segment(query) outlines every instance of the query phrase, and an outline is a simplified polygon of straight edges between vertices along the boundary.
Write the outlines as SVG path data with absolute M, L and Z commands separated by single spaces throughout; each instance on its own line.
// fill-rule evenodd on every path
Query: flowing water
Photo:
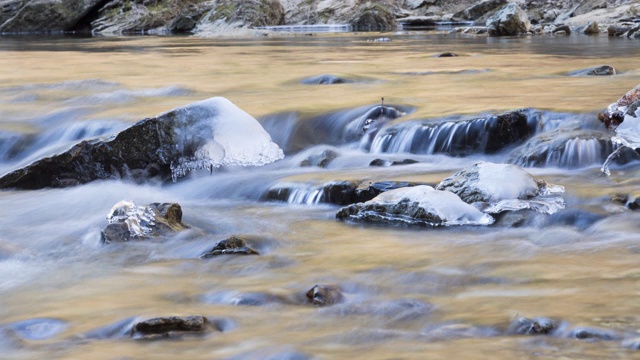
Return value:
M 474 38 L 422 33 L 377 34 L 364 33 L 213 39 L 169 37 L 66 38 L 62 37 L 2 38 L 0 48 L 0 174 L 66 149 L 81 139 L 109 136 L 144 118 L 208 97 L 224 96 L 259 120 L 286 153 L 285 159 L 263 167 L 196 172 L 175 184 L 100 181 L 72 188 L 0 192 L 0 352 L 3 358 L 125 359 L 164 358 L 218 359 L 389 358 L 471 359 L 558 358 L 594 359 L 640 357 L 620 343 L 640 336 L 640 215 L 608 199 L 613 195 L 638 192 L 640 171 L 637 161 L 612 166 L 612 177 L 603 177 L 598 169 L 612 148 L 595 114 L 640 82 L 639 48 L 635 42 L 602 36 Z M 387 180 L 417 181 L 432 184 L 479 160 L 538 166 L 527 169 L 534 175 L 565 188 L 566 209 L 553 215 L 530 216 L 519 226 L 421 228 L 372 226 L 336 221 L 338 206 L 324 201 L 320 186 L 337 181 L 373 182 Z M 138 203 L 179 202 L 192 229 L 167 239 L 103 245 L 99 236 L 112 205 L 125 198 Z M 533 161 L 517 142 L 498 150 L 455 143 L 462 137 L 478 140 L 490 115 L 526 107 L 527 127 L 542 144 L 552 133 L 579 133 L 562 147 Z M 220 329 L 204 336 L 160 341 L 135 341 L 126 334 L 132 319 L 174 315 L 205 315 Z M 515 316 L 544 316 L 561 320 L 566 328 L 562 336 L 536 337 L 504 335 Z M 203 260 L 198 256 L 229 235 L 246 235 L 261 256 L 226 256 Z M 345 303 L 320 308 L 294 302 L 315 284 L 333 284 L 343 288 Z M 616 333 L 613 341 L 578 340 L 565 335 L 574 327 L 588 327 Z M 566 76 L 568 71 L 604 64 L 614 65 L 622 74 L 610 77 Z M 371 124 L 380 131 L 364 137 L 359 131 L 383 98 L 401 114 L 384 113 Z M 329 85 L 302 85 L 302 79 L 325 74 L 341 76 L 355 82 Z M 269 189 L 290 189 L 285 201 L 264 201 Z M 410 159 L 418 163 L 395 166 L 369 167 L 375 159 L 388 163 Z M 459 57 L 433 57 L 441 52 L 456 52 Z M 324 168 L 312 165 L 327 158 Z M 372 41 L 383 36 L 392 41 Z

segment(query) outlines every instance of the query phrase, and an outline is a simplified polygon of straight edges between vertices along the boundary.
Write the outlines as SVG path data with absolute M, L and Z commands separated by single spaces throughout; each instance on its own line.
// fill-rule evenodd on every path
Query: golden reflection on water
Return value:
M 347 225 L 330 219 L 284 218 L 268 209 L 260 214 L 287 228 L 277 249 L 256 266 L 252 259 L 213 260 L 158 260 L 147 264 L 106 270 L 104 277 L 80 278 L 59 289 L 21 289 L 3 300 L 5 321 L 18 321 L 26 316 L 63 318 L 72 324 L 64 335 L 78 334 L 130 316 L 182 315 L 201 314 L 235 319 L 237 329 L 200 339 L 165 342 L 135 342 L 128 340 L 91 341 L 53 350 L 59 357 L 100 359 L 129 358 L 220 358 L 261 349 L 293 349 L 327 358 L 415 358 L 446 359 L 525 358 L 540 354 L 552 357 L 613 357 L 627 354 L 618 342 L 594 343 L 549 339 L 549 346 L 531 346 L 533 340 L 509 337 L 435 341 L 395 335 L 394 331 L 419 333 L 425 322 L 454 321 L 471 324 L 505 327 L 516 315 L 558 317 L 573 324 L 640 330 L 640 272 L 636 271 L 638 254 L 622 248 L 559 251 L 532 243 L 549 234 L 540 229 L 505 232 L 499 235 L 483 229 L 452 231 L 366 227 Z M 440 44 L 400 38 L 377 44 L 364 41 L 372 35 L 362 35 L 339 46 L 291 46 L 283 39 L 261 42 L 146 37 L 122 39 L 116 42 L 99 39 L 83 40 L 82 45 L 66 44 L 58 51 L 35 50 L 3 52 L 0 61 L 0 81 L 3 86 L 95 79 L 117 82 L 132 90 L 177 85 L 196 91 L 196 95 L 146 100 L 142 103 L 105 110 L 102 116 L 123 116 L 135 121 L 203 97 L 225 96 L 255 117 L 281 111 L 299 111 L 309 114 L 379 102 L 379 98 L 419 108 L 412 117 L 430 117 L 529 107 L 575 112 L 599 111 L 640 82 L 637 58 L 624 56 L 599 59 L 588 54 L 552 55 L 525 51 L 501 52 L 490 47 Z M 435 305 L 433 315 L 397 327 L 373 316 L 337 316 L 304 306 L 243 307 L 204 303 L 199 296 L 208 289 L 269 292 L 284 295 L 305 291 L 319 281 L 352 281 L 355 276 L 378 301 L 407 297 Z M 393 274 L 435 273 L 454 279 L 480 278 L 469 283 L 451 283 L 440 289 L 424 277 L 425 284 L 399 285 Z M 374 83 L 313 86 L 297 84 L 299 79 L 320 74 L 354 75 L 374 79 Z M 614 77 L 566 77 L 567 71 L 608 63 L 625 73 Z M 438 182 L 444 175 L 407 173 L 403 180 Z M 593 185 L 577 183 L 573 194 L 594 192 Z M 433 58 L 434 54 L 449 50 L 462 55 L 454 58 Z M 254 215 L 251 209 L 236 209 L 237 216 Z M 334 40 L 354 38 L 343 35 L 325 35 Z M 388 327 L 388 334 L 366 333 Z M 479 69 L 478 73 L 448 74 Z

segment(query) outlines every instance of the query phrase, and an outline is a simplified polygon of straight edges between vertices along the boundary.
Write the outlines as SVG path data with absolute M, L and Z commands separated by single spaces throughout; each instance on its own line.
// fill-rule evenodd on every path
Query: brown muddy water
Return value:
M 640 162 L 613 166 L 610 179 L 599 174 L 600 159 L 570 167 L 556 164 L 526 169 L 536 176 L 565 188 L 566 209 L 554 215 L 537 215 L 519 226 L 421 228 L 373 226 L 336 221 L 338 206 L 310 201 L 303 195 L 288 202 L 264 201 L 262 196 L 272 187 L 291 183 L 307 194 L 323 183 L 336 180 L 404 180 L 434 183 L 477 161 L 507 162 L 513 147 L 497 153 L 450 157 L 445 154 L 375 152 L 344 142 L 302 141 L 301 149 L 289 149 L 284 160 L 262 167 L 198 173 L 176 184 L 137 184 L 121 181 L 103 181 L 67 189 L 0 191 L 0 357 L 15 359 L 277 359 L 336 358 L 403 359 L 640 358 L 640 352 L 623 345 L 640 336 L 640 215 L 609 200 L 610 196 L 640 191 Z M 112 135 L 138 120 L 201 99 L 222 95 L 261 121 L 276 141 L 293 137 L 291 124 L 340 110 L 378 105 L 379 100 L 416 110 L 386 126 L 418 121 L 435 122 L 455 114 L 470 117 L 527 107 L 540 111 L 549 122 L 580 121 L 597 130 L 596 114 L 640 82 L 640 48 L 636 42 L 602 36 L 475 38 L 419 33 L 280 36 L 248 39 L 207 39 L 170 37 L 60 38 L 1 38 L 0 52 L 0 174 L 66 149 L 81 139 Z M 190 231 L 165 240 L 104 245 L 99 240 L 109 209 L 123 198 L 139 203 L 179 202 L 186 222 L 206 234 Z M 221 328 L 202 336 L 153 341 L 133 340 L 126 334 L 129 318 L 204 314 Z M 262 256 L 202 258 L 198 255 L 231 234 L 247 235 Z M 518 336 L 505 333 L 510 322 L 518 316 L 555 318 L 562 324 L 556 336 Z M 294 302 L 315 284 L 334 284 L 344 289 L 345 303 L 321 308 Z M 328 168 L 298 166 L 301 160 L 330 147 L 340 155 Z M 603 64 L 613 65 L 621 74 L 613 76 L 567 76 L 566 72 Z M 329 73 L 357 81 L 348 84 L 304 85 L 301 79 Z M 613 340 L 580 340 L 570 335 L 575 328 L 595 328 Z M 418 164 L 386 167 L 367 166 L 374 159 L 418 159 Z M 567 156 L 580 157 L 591 150 L 577 146 Z M 455 52 L 457 57 L 435 58 L 441 52 Z M 323 130 L 337 125 L 319 120 Z M 258 299 L 244 306 L 242 299 Z

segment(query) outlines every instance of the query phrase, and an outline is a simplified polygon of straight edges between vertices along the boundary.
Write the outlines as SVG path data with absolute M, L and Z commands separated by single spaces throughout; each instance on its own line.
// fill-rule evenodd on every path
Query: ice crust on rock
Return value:
M 191 170 L 224 166 L 261 166 L 284 158 L 284 153 L 272 140 L 270 136 L 262 127 L 257 120 L 224 97 L 215 97 L 177 108 L 157 116 L 160 117 L 172 114 L 174 123 L 174 146 L 179 154 L 195 154 L 188 156 L 181 156 L 175 159 L 170 159 L 173 180 L 186 175 Z
M 621 152 L 624 147 L 628 147 L 632 149 L 636 149 L 640 148 L 640 101 L 633 104 L 637 107 L 628 109 L 625 107 L 618 108 L 624 110 L 624 121 L 615 128 L 616 135 L 611 138 L 613 144 L 617 146 L 616 150 L 608 156 L 600 170 L 608 176 L 610 175 L 609 165 L 617 155 Z
M 134 237 L 143 237 L 151 233 L 152 228 L 155 224 L 155 215 L 152 209 L 147 206 L 137 206 L 132 200 L 122 200 L 114 205 L 108 214 L 107 219 L 109 223 L 124 222 L 127 226 L 131 236 Z
M 367 220 L 397 222 L 412 224 L 431 225 L 490 225 L 495 221 L 491 216 L 483 213 L 474 207 L 462 201 L 456 194 L 446 191 L 437 190 L 427 185 L 402 188 L 387 191 L 364 203 L 354 204 L 339 211 L 338 216 L 356 220 Z M 413 216 L 422 213 L 422 217 Z M 408 206 L 397 206 L 404 203 Z M 419 208 L 424 209 L 423 213 Z M 399 209 L 404 211 L 397 211 Z
M 531 209 L 543 213 L 552 214 L 565 207 L 564 200 L 559 194 L 564 192 L 564 187 L 547 183 L 534 177 L 519 166 L 511 164 L 498 164 L 486 162 L 479 162 L 456 173 L 440 182 L 436 188 L 440 190 L 447 190 L 456 194 L 467 203 L 483 202 L 490 205 L 482 211 L 489 213 L 499 213 L 505 211 L 512 211 L 524 209 Z

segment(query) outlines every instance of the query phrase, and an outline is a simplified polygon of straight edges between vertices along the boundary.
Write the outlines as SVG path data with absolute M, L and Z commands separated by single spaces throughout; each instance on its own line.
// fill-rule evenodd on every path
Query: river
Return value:
M 583 36 L 492 38 L 416 32 L 279 35 L 260 38 L 203 39 L 188 37 L 4 37 L 0 42 L 0 168 L 2 174 L 70 147 L 81 139 L 110 136 L 141 119 L 208 97 L 223 96 L 259 120 L 286 152 L 285 159 L 263 167 L 202 171 L 174 184 L 101 181 L 71 188 L 0 192 L 0 352 L 3 358 L 120 359 L 280 359 L 331 358 L 404 359 L 624 358 L 640 356 L 620 343 L 640 336 L 639 214 L 608 200 L 611 195 L 635 193 L 640 186 L 638 162 L 613 166 L 610 178 L 600 174 L 600 156 L 578 164 L 563 162 L 526 169 L 537 177 L 565 187 L 566 209 L 554 216 L 539 216 L 520 227 L 472 226 L 429 228 L 370 226 L 335 220 L 337 205 L 312 202 L 308 196 L 320 184 L 337 180 L 377 181 L 400 180 L 434 183 L 477 161 L 507 162 L 513 147 L 490 154 L 475 153 L 452 157 L 436 153 L 372 152 L 334 139 L 292 134 L 293 125 L 342 110 L 377 105 L 381 100 L 405 108 L 408 114 L 386 126 L 398 126 L 421 120 L 434 123 L 453 116 L 472 117 L 531 107 L 545 118 L 541 125 L 574 121 L 582 129 L 599 130 L 596 114 L 640 82 L 640 47 L 631 40 Z M 178 235 L 165 240 L 103 245 L 99 236 L 112 205 L 126 198 L 138 203 L 177 202 L 183 207 L 184 221 L 208 235 Z M 213 320 L 221 330 L 199 337 L 159 341 L 135 341 L 121 332 L 129 318 L 201 314 Z M 617 334 L 614 341 L 580 340 L 566 336 L 517 336 L 504 334 L 510 322 L 518 316 L 558 318 L 567 331 L 583 326 Z M 237 305 L 237 299 L 251 295 L 259 299 L 294 298 L 317 284 L 336 284 L 344 290 L 345 303 L 323 308 L 270 300 L 259 306 Z M 198 254 L 232 234 L 247 235 L 261 256 L 226 256 L 203 260 Z M 264 201 L 264 193 L 277 186 L 293 186 L 305 193 L 289 201 Z M 614 76 L 566 76 L 569 71 L 603 64 L 613 65 L 622 73 Z M 326 167 L 299 167 L 301 161 L 328 148 L 340 155 Z M 330 73 L 357 80 L 348 84 L 304 85 L 300 79 Z M 371 168 L 368 163 L 377 158 L 389 160 L 415 159 L 417 164 Z M 343 112 L 338 122 L 317 120 L 328 133 L 345 124 Z M 588 143 L 566 155 L 572 158 L 589 156 Z M 442 52 L 455 52 L 458 57 L 434 57 Z

